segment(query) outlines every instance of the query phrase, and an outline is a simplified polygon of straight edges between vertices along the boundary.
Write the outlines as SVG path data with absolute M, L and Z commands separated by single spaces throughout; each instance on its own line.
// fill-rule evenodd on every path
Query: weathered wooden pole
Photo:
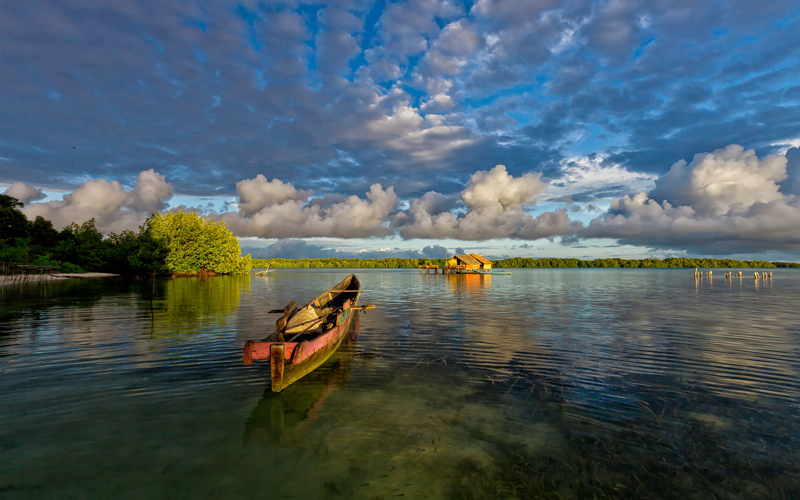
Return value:
M 284 355 L 285 349 L 284 344 L 280 343 L 270 345 L 270 359 L 271 381 L 271 392 L 280 392 L 282 389 L 284 373 Z

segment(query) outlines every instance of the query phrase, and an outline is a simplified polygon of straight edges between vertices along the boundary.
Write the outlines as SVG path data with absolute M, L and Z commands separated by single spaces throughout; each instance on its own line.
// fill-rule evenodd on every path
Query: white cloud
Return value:
M 152 170 L 140 172 L 137 184 L 133 190 L 127 191 L 119 182 L 100 179 L 87 181 L 71 193 L 64 196 L 62 201 L 53 201 L 45 203 L 33 203 L 21 209 L 29 219 L 41 216 L 52 221 L 55 227 L 60 229 L 74 222 L 80 224 L 94 217 L 98 229 L 103 232 L 119 232 L 125 230 L 136 230 L 152 212 L 165 207 L 165 203 L 172 195 L 172 186 L 165 182 L 165 178 Z
M 297 190 L 291 183 L 285 183 L 278 179 L 272 179 L 269 183 L 264 175 L 258 174 L 256 178 L 243 180 L 236 183 L 236 187 L 240 202 L 238 203 L 239 210 L 248 216 L 252 214 L 256 213 L 265 207 L 278 204 L 291 200 L 297 201 L 298 200 L 305 201 L 313 193 L 309 191 Z
M 771 155 L 760 161 L 753 150 L 746 150 L 741 146 L 733 144 L 723 149 L 696 155 L 689 165 L 683 160 L 676 162 L 666 174 L 656 181 L 655 189 L 650 193 L 653 198 L 660 201 L 667 200 L 674 205 L 691 206 L 701 215 L 722 215 L 733 209 L 744 209 L 758 202 L 770 202 L 783 198 L 779 191 L 779 183 L 786 178 L 786 167 L 787 161 L 785 155 Z
M 546 194 L 547 198 L 575 197 L 583 194 L 591 197 L 593 193 L 599 193 L 600 197 L 604 191 L 625 189 L 634 192 L 651 189 L 657 177 L 656 175 L 632 172 L 617 164 L 609 164 L 601 157 L 574 157 L 566 160 L 561 166 L 561 177 L 551 183 Z
M 273 203 L 261 206 L 256 212 L 251 211 L 253 207 L 236 212 L 216 213 L 210 214 L 211 218 L 225 221 L 231 231 L 238 236 L 252 236 L 270 238 L 290 238 L 323 237 L 357 238 L 387 236 L 392 232 L 385 224 L 390 214 L 396 210 L 398 199 L 392 186 L 385 190 L 378 184 L 372 184 L 365 200 L 354 195 L 326 207 L 302 198 L 273 197 Z M 280 193 L 308 193 L 301 191 L 294 191 L 293 185 L 280 183 Z M 236 185 L 251 185 L 243 183 L 251 181 L 243 181 Z
M 547 186 L 541 180 L 541 174 L 528 173 L 516 178 L 507 173 L 505 166 L 499 165 L 489 171 L 479 171 L 474 174 L 461 194 L 461 201 L 467 209 L 467 213 L 459 217 L 451 211 L 439 211 L 431 201 L 443 196 L 432 192 L 413 202 L 406 213 L 398 214 L 395 222 L 400 228 L 400 234 L 405 238 L 449 238 L 465 240 L 483 240 L 497 238 L 535 239 L 563 234 L 578 227 L 570 223 L 566 210 L 544 213 L 537 217 L 525 213 L 523 206 L 533 203 L 536 198 L 544 192 Z
M 426 53 L 421 62 L 420 73 L 427 76 L 456 75 L 460 73 L 462 68 L 466 66 L 470 60 L 483 44 L 483 40 L 478 34 L 474 26 L 465 19 L 461 19 L 446 26 L 439 37 Z
M 32 186 L 30 186 L 21 182 L 16 182 L 11 185 L 3 194 L 10 196 L 15 198 L 24 204 L 27 204 L 33 201 L 42 199 L 46 197 L 43 191 Z
M 172 197 L 173 191 L 173 186 L 167 183 L 164 176 L 157 173 L 152 169 L 140 172 L 137 184 L 133 191 L 129 208 L 135 212 L 142 212 L 150 214 L 163 209 L 167 206 L 166 201 Z
M 453 98 L 446 94 L 437 94 L 424 102 L 420 108 L 421 111 L 426 113 L 433 112 L 438 112 L 450 110 L 454 108 L 458 105 Z
M 771 142 L 769 146 L 779 146 L 778 154 L 786 154 L 789 149 L 794 148 L 800 148 L 800 137 L 797 138 Z
M 793 194 L 780 193 L 780 183 L 787 178 L 787 158 L 782 155 L 771 155 L 759 160 L 753 151 L 731 144 L 727 148 L 697 155 L 691 163 L 678 162 L 659 180 L 652 192 L 626 196 L 613 202 L 609 211 L 604 217 L 595 219 L 579 234 L 584 237 L 601 237 L 614 238 L 629 243 L 670 248 L 699 249 L 724 254 L 771 250 L 800 250 L 800 198 Z
M 534 202 L 546 189 L 540 174 L 527 173 L 517 177 L 511 176 L 501 164 L 489 171 L 479 171 L 472 176 L 458 199 L 431 191 L 417 199 L 408 200 L 408 211 L 398 211 L 399 200 L 392 187 L 385 189 L 379 184 L 373 184 L 364 199 L 358 196 L 343 197 L 334 195 L 311 199 L 311 191 L 298 190 L 293 184 L 274 179 L 269 181 L 262 175 L 237 182 L 238 200 L 236 211 L 209 213 L 207 218 L 224 221 L 234 234 L 241 237 L 282 238 L 332 237 L 341 238 L 363 238 L 399 235 L 409 238 L 449 238 L 476 240 L 504 237 L 531 239 L 562 234 L 571 228 L 566 211 L 549 212 L 536 217 L 526 214 L 523 207 Z M 57 228 L 95 218 L 99 230 L 104 232 L 136 229 L 153 211 L 165 209 L 167 200 L 172 197 L 173 189 L 163 176 L 152 170 L 140 172 L 135 188 L 128 191 L 119 182 L 100 179 L 87 181 L 60 201 L 34 203 L 22 209 L 30 219 L 40 215 L 52 221 Z M 427 133 L 442 133 L 447 137 L 452 127 L 432 127 Z M 466 208 L 466 212 L 459 217 L 451 211 Z
M 514 208 L 534 202 L 535 197 L 543 193 L 547 187 L 545 183 L 541 181 L 541 174 L 527 173 L 516 179 L 508 173 L 504 165 L 497 165 L 490 171 L 480 171 L 473 174 L 461 196 L 466 206 L 470 208 L 481 208 L 498 205 L 503 208 Z

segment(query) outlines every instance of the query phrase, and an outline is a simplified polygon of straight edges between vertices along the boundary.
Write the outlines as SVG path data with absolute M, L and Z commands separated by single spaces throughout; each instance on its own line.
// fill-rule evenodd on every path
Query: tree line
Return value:
M 445 259 L 386 258 L 382 259 L 364 259 L 348 258 L 346 259 L 332 258 L 295 259 L 274 258 L 270 259 L 252 259 L 253 267 L 258 268 L 375 268 L 417 268 L 422 265 L 436 265 L 440 267 L 444 266 Z
M 493 261 L 493 267 L 498 268 L 755 268 L 800 267 L 800 264 L 788 262 L 746 261 L 729 259 L 695 258 L 639 259 L 641 260 L 612 258 L 589 260 L 570 258 L 531 258 L 516 257 Z M 420 266 L 435 265 L 442 268 L 445 264 L 445 259 L 410 259 L 396 258 L 374 259 L 343 259 L 335 258 L 289 259 L 277 258 L 273 259 L 253 259 L 253 267 L 260 268 L 268 267 L 273 268 L 416 268 Z
M 181 212 L 164 214 L 155 213 L 136 231 L 125 231 L 104 235 L 98 230 L 94 219 L 78 224 L 73 223 L 59 231 L 54 228 L 52 222 L 39 216 L 31 222 L 20 209 L 23 205 L 15 198 L 0 194 L 0 263 L 16 265 L 49 266 L 61 272 L 105 272 L 126 275 L 183 274 L 230 274 L 247 273 L 252 266 L 250 256 L 242 257 L 239 242 L 225 226 L 224 222 L 205 221 L 198 214 Z

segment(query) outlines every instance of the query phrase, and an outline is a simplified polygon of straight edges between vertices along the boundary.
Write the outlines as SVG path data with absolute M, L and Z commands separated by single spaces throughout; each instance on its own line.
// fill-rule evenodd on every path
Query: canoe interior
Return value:
M 360 294 L 360 283 L 355 275 L 350 275 L 341 282 L 312 300 L 304 306 L 296 309 L 290 316 L 283 333 L 277 331 L 263 340 L 267 342 L 280 341 L 280 334 L 282 333 L 286 341 L 290 340 L 296 343 L 313 340 L 336 326 L 341 321 L 337 321 L 340 315 L 330 313 L 340 309 L 343 310 L 355 305 Z

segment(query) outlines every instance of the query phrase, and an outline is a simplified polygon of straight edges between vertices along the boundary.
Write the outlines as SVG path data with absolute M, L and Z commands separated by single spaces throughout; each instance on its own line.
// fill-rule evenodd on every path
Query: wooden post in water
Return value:
M 284 344 L 279 343 L 270 345 L 270 359 L 271 381 L 271 388 L 272 392 L 280 392 L 282 388 L 284 373 L 284 355 L 285 349 Z

